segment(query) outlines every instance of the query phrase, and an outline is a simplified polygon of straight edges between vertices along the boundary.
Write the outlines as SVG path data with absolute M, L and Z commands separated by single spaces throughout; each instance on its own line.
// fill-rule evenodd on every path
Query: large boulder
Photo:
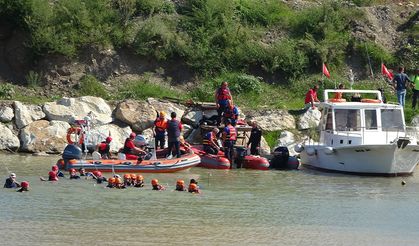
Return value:
M 143 101 L 125 100 L 117 105 L 115 112 L 115 118 L 131 126 L 134 131 L 141 132 L 144 130 L 153 126 L 153 123 L 156 118 L 156 112 L 154 108 L 150 106 L 147 102 Z
M 3 150 L 17 150 L 20 146 L 20 142 L 17 136 L 15 136 L 11 130 L 5 125 L 0 123 L 0 132 L 3 134 L 0 134 L 0 149 Z
M 5 106 L 0 106 L 0 122 L 2 122 L 4 123 L 12 121 L 12 120 L 14 116 L 14 112 L 12 108 L 4 105 Z
M 112 111 L 109 105 L 102 98 L 90 96 L 86 96 L 78 98 L 63 98 L 55 102 L 49 102 L 44 104 L 43 109 L 49 121 L 54 120 L 69 122 L 73 121 L 75 119 L 84 119 L 88 114 L 93 118 L 92 122 L 99 125 L 103 125 L 112 122 Z
M 289 152 L 290 156 L 293 156 L 297 154 L 294 149 L 294 147 L 296 143 L 295 136 L 292 132 L 286 131 L 282 131 L 278 140 L 277 141 L 277 145 L 275 148 L 280 147 L 278 146 L 287 147 Z
M 285 110 L 275 109 L 277 110 L 261 110 L 245 112 L 247 116 L 246 121 L 256 121 L 259 127 L 264 131 L 276 131 L 288 129 L 295 129 L 295 121 L 294 117 Z
M 20 139 L 22 144 L 21 148 L 23 151 L 32 152 L 60 153 L 61 153 L 67 144 L 66 138 L 67 130 L 70 126 L 68 123 L 61 121 L 55 121 L 39 120 L 31 123 L 24 128 L 20 132 Z
M 109 124 L 105 125 L 102 125 L 94 127 L 91 130 L 88 137 L 88 145 L 96 145 L 100 143 L 106 139 L 109 135 L 113 138 L 110 144 L 110 151 L 112 152 L 116 152 L 122 147 L 123 147 L 125 140 L 129 135 L 132 131 L 130 127 L 129 126 L 121 127 L 114 124 Z
M 14 101 L 15 116 L 15 120 L 16 126 L 20 129 L 37 120 L 43 119 L 45 117 L 45 113 L 42 111 L 42 107 L 41 107 L 37 105 L 25 105 L 22 103 L 18 101 Z
M 419 115 L 416 115 L 412 120 L 411 124 L 412 124 L 413 127 L 419 127 Z
M 299 118 L 298 123 L 298 129 L 301 130 L 317 127 L 318 127 L 320 122 L 321 116 L 321 112 L 316 108 L 314 109 L 310 108 L 302 114 Z
M 186 107 L 182 105 L 156 99 L 152 98 L 148 98 L 147 101 L 151 106 L 153 108 L 158 112 L 163 111 L 167 113 L 167 118 L 171 118 L 170 117 L 171 112 L 175 112 L 177 114 L 177 118 L 180 120 L 186 109 Z

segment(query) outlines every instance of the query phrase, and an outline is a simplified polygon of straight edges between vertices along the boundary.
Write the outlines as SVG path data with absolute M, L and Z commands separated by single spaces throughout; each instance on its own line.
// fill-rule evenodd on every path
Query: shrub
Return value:
M 370 58 L 372 67 L 380 67 L 380 65 L 383 61 L 386 65 L 394 65 L 396 61 L 395 57 L 393 55 L 380 45 L 369 41 L 365 42 L 362 42 L 364 43 L 359 42 L 355 45 L 355 49 L 357 53 L 363 57 L 363 60 L 367 65 Z
M 101 97 L 105 99 L 110 99 L 109 95 L 107 91 L 101 83 L 92 75 L 86 75 L 81 78 L 80 83 L 80 90 L 79 88 L 80 95 L 85 96 L 94 96 Z
M 41 75 L 36 72 L 31 70 L 25 77 L 26 81 L 28 86 L 32 88 L 39 87 L 41 85 L 41 81 L 42 75 Z
M 12 84 L 6 83 L 0 83 L 0 97 L 1 99 L 5 99 L 9 100 L 12 99 L 15 94 L 14 86 Z
M 287 5 L 279 1 L 275 0 L 241 0 L 237 2 L 237 8 L 242 19 L 246 22 L 250 24 L 257 24 L 265 26 L 276 24 L 287 25 L 289 17 L 292 12 Z
M 177 32 L 175 22 L 170 18 L 166 16 L 155 16 L 150 18 L 142 23 L 140 29 L 136 35 L 133 45 L 136 51 L 140 55 L 150 55 L 160 60 L 166 60 L 175 56 L 183 56 L 186 44 L 186 38 L 187 38 L 184 34 Z
M 279 137 L 281 133 L 281 131 L 271 131 L 269 132 L 263 132 L 263 136 L 271 149 L 272 149 L 277 146 L 276 145 Z
M 175 12 L 175 7 L 173 2 L 165 0 L 136 0 L 136 13 L 138 14 L 147 15 L 147 16 L 155 14 L 162 13 L 170 14 Z
M 156 98 L 171 97 L 175 97 L 180 99 L 183 98 L 181 94 L 174 90 L 170 89 L 166 86 L 148 82 L 146 81 L 134 81 L 126 83 L 122 88 L 119 88 L 118 99 L 124 99 L 128 98 L 133 99 L 146 99 L 150 97 Z

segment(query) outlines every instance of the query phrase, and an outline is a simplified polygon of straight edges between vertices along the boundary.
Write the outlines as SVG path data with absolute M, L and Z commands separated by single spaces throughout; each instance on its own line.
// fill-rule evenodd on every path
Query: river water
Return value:
M 91 180 L 74 180 L 62 179 L 57 183 L 41 182 L 39 176 L 45 176 L 59 157 L 42 157 L 0 154 L 0 169 L 3 183 L 7 175 L 7 169 L 16 173 L 19 181 L 30 180 L 31 192 L 19 193 L 9 189 L 0 189 L 0 245 L 147 245 L 151 244 L 166 245 L 363 245 L 419 245 L 419 174 L 403 178 L 385 178 L 363 177 L 324 173 L 307 170 L 292 171 L 214 170 L 195 168 L 174 174 L 144 174 L 147 184 L 143 189 L 130 188 L 123 190 L 107 189 Z M 186 181 L 192 178 L 198 179 L 203 192 L 199 195 L 173 191 L 175 183 L 180 177 Z M 154 177 L 167 187 L 167 191 L 152 191 L 149 182 Z M 408 183 L 404 186 L 400 185 L 402 180 Z

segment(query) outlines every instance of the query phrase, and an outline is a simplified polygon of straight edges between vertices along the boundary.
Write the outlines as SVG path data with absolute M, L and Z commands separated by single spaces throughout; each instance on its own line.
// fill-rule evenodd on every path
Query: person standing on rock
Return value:
M 215 95 L 215 100 L 217 108 L 218 117 L 217 121 L 217 125 L 220 125 L 222 116 L 225 112 L 229 105 L 230 101 L 232 105 L 233 101 L 230 91 L 228 87 L 228 83 L 225 81 L 223 82 L 222 82 L 220 87 L 216 90 Z
M 309 89 L 310 90 L 306 93 L 305 100 L 305 107 L 308 108 L 310 107 L 314 109 L 315 107 L 314 103 L 316 102 L 320 102 L 317 96 L 317 92 L 319 88 L 319 85 L 314 85 L 313 88 Z
M 157 150 L 160 145 L 160 149 L 164 149 L 165 144 L 166 130 L 168 126 L 168 122 L 166 118 L 165 119 L 166 113 L 162 111 L 158 114 L 158 118 L 154 121 L 154 133 L 153 131 L 155 138 L 155 150 Z
M 394 77 L 392 82 L 396 90 L 397 94 L 398 103 L 403 107 L 405 106 L 406 88 L 407 90 L 408 84 L 407 82 L 412 82 L 409 78 L 404 72 L 404 68 L 403 67 L 399 67 L 398 72 Z
M 172 112 L 171 115 L 171 119 L 168 123 L 167 129 L 168 137 L 168 144 L 169 156 L 175 156 L 179 159 L 181 155 L 180 152 L 180 138 L 183 127 L 180 121 L 179 121 L 175 118 L 177 117 L 176 112 Z M 172 150 L 175 149 L 174 151 Z
M 248 148 L 250 144 L 250 151 L 251 155 L 260 155 L 260 148 L 262 133 L 261 129 L 260 129 L 255 121 L 253 121 L 252 124 L 252 128 L 250 136 L 247 144 L 247 148 Z
M 413 88 L 412 107 L 412 109 L 416 109 L 417 99 L 419 96 L 419 68 L 417 69 L 416 70 L 415 74 L 412 78 Z

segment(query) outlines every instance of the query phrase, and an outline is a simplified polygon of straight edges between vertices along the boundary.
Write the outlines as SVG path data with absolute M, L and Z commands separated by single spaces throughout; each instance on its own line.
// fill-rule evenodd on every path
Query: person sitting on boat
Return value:
M 108 136 L 105 141 L 103 141 L 99 144 L 97 146 L 97 150 L 100 154 L 102 159 L 111 159 L 110 146 L 111 140 L 112 142 L 112 137 Z
M 222 134 L 225 157 L 230 160 L 231 163 L 233 163 L 233 159 L 234 147 L 237 137 L 237 133 L 235 127 L 232 126 L 230 120 L 227 120 L 226 123 L 227 124 Z
M 180 138 L 183 127 L 181 122 L 176 119 L 176 112 L 172 112 L 171 115 L 171 119 L 168 123 L 167 134 L 168 132 L 168 144 L 169 156 L 176 156 L 176 158 L 180 158 L 181 157 L 180 148 Z
M 261 141 L 262 133 L 261 129 L 259 128 L 256 121 L 254 121 L 251 123 L 252 127 L 251 133 L 247 144 L 247 149 L 250 145 L 250 151 L 251 155 L 260 155 L 260 153 L 259 153 Z
M 191 183 L 193 184 L 190 184 L 188 188 L 188 192 L 193 193 L 198 193 L 199 195 L 200 191 L 199 188 L 197 184 Z
M 232 101 L 229 101 L 229 105 L 226 109 L 223 116 L 224 116 L 224 124 L 227 119 L 231 119 L 230 120 L 233 126 L 236 126 L 239 114 L 239 111 L 237 106 L 232 103 Z
M 14 173 L 12 173 L 8 176 L 10 177 L 6 179 L 4 186 L 4 188 L 19 188 L 20 186 L 20 185 L 16 180 L 16 174 Z
M 156 179 L 152 179 L 151 182 L 152 186 L 152 190 L 165 190 L 165 187 L 159 184 L 158 180 Z
M 217 108 L 218 117 L 217 121 L 217 125 L 220 125 L 221 121 L 221 117 L 224 113 L 229 105 L 229 102 L 233 100 L 229 89 L 228 86 L 228 84 L 225 80 L 223 83 L 222 81 L 220 88 L 217 89 L 215 93 L 215 100 Z
M 333 99 L 342 99 L 343 93 L 344 92 L 335 92 Z M 338 87 L 339 90 L 341 90 L 345 89 L 344 84 L 340 83 Z
M 185 184 L 184 185 L 184 180 L 179 179 L 178 181 L 177 179 L 176 186 L 175 190 L 178 191 L 186 191 Z
M 73 168 L 72 167 L 69 171 L 70 176 L 69 179 L 80 179 L 80 178 L 79 174 L 78 176 L 75 169 Z
M 136 135 L 133 131 L 125 141 L 124 146 L 121 152 L 125 154 L 127 160 L 137 160 L 139 156 L 137 155 L 142 154 L 146 155 L 146 152 L 140 148 L 136 147 L 134 143 L 134 138 L 135 140 Z
M 165 145 L 166 132 L 168 125 L 168 120 L 164 117 L 166 117 L 166 113 L 162 111 L 161 111 L 158 115 L 157 119 L 154 122 L 154 129 L 153 133 L 155 137 L 155 150 L 157 150 L 159 146 L 161 148 L 159 149 L 164 149 Z
M 20 187 L 22 187 L 18 190 L 16 191 L 19 192 L 25 192 L 29 191 L 29 182 L 25 181 L 23 181 L 22 183 L 21 181 Z
M 217 140 L 217 134 L 219 133 L 219 129 L 217 128 L 213 128 L 212 131 L 205 134 L 203 140 L 203 149 L 207 154 L 211 154 L 215 155 L 219 152 L 220 148 L 218 145 Z
M 136 180 L 134 187 L 135 187 L 139 188 L 144 187 L 144 179 L 142 175 L 137 175 Z
M 305 104 L 306 108 L 308 108 L 310 107 L 314 109 L 315 107 L 315 102 L 320 102 L 317 96 L 317 92 L 319 88 L 319 86 L 318 85 L 314 85 L 313 88 L 309 89 L 305 96 Z
M 114 188 L 115 186 L 115 179 L 116 178 L 112 177 L 108 179 L 108 185 L 105 187 L 110 188 Z

